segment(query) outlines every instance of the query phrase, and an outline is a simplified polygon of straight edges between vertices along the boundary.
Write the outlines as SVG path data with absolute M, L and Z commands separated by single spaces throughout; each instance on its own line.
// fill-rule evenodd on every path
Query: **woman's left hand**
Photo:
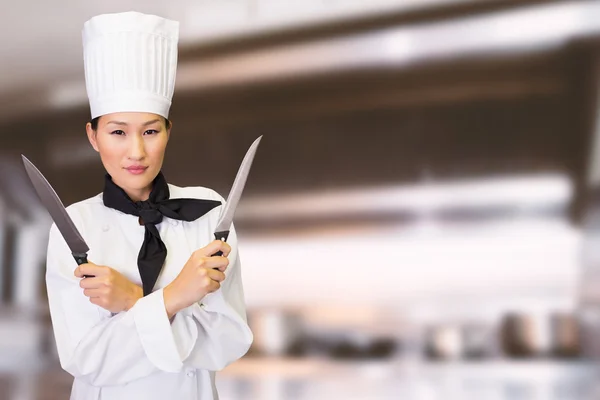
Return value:
M 80 287 L 84 289 L 84 295 L 90 298 L 90 302 L 114 313 L 129 310 L 139 299 L 143 297 L 143 291 L 141 287 L 135 284 L 130 281 L 117 271 L 109 267 L 96 265 L 90 262 L 89 263 L 80 265 L 76 268 L 74 273 L 76 277 L 81 278 Z M 83 278 L 84 274 L 93 276 L 91 277 Z

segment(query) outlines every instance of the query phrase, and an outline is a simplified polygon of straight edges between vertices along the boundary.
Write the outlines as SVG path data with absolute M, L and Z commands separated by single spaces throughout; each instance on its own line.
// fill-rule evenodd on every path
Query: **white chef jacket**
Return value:
M 220 289 L 181 311 L 170 322 L 166 313 L 162 289 L 176 277 L 193 252 L 211 242 L 222 206 L 219 206 L 193 222 L 178 221 L 165 217 L 157 227 L 168 251 L 166 260 L 153 292 L 139 300 L 130 310 L 114 314 L 90 302 L 79 285 L 80 279 L 73 275 L 77 265 L 66 243 L 54 224 L 50 230 L 47 258 L 46 283 L 53 329 L 62 368 L 74 376 L 70 400 L 155 400 L 218 399 L 214 373 L 246 354 L 253 340 L 253 335 L 247 324 L 236 233 L 233 226 L 227 241 L 232 250 L 228 257 L 230 262 Z M 112 267 L 131 281 L 142 286 L 137 264 L 138 253 L 144 239 L 145 227 L 138 224 L 138 218 L 104 206 L 101 194 L 69 206 L 67 210 L 89 247 L 88 260 L 96 264 Z M 201 187 L 179 187 L 169 184 L 170 198 L 193 198 L 217 200 L 225 203 L 224 199 L 213 190 Z

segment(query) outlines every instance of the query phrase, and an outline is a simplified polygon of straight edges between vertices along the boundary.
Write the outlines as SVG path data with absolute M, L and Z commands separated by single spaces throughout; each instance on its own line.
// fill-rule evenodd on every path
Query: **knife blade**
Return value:
M 23 155 L 21 156 L 27 173 L 33 186 L 41 201 L 51 216 L 58 229 L 68 245 L 77 264 L 80 265 L 88 262 L 87 259 L 88 246 L 68 214 L 61 200 L 47 180 L 34 164 Z M 84 277 L 91 277 L 87 275 Z
M 257 149 L 262 137 L 262 135 L 255 140 L 247 151 L 235 178 L 234 182 L 227 199 L 225 206 L 222 211 L 214 234 L 216 240 L 226 241 L 228 237 L 235 212 L 240 199 Z M 217 256 L 223 255 L 221 251 L 220 251 L 212 255 Z

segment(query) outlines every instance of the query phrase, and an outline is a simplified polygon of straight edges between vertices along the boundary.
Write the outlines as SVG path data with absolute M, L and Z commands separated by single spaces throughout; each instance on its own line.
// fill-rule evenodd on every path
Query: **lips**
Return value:
M 140 174 L 144 172 L 148 167 L 144 166 L 131 166 L 124 169 L 133 174 Z

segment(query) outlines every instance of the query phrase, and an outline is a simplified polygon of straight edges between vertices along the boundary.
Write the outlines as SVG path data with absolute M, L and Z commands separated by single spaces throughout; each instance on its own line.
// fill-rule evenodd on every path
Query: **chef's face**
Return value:
M 152 113 L 132 112 L 106 114 L 99 118 L 96 131 L 89 122 L 86 129 L 89 140 L 93 147 L 100 155 L 103 165 L 115 183 L 119 186 L 135 201 L 148 199 L 152 186 L 152 182 L 161 169 L 167 144 L 170 134 L 170 126 L 166 127 L 166 120 L 161 116 Z

